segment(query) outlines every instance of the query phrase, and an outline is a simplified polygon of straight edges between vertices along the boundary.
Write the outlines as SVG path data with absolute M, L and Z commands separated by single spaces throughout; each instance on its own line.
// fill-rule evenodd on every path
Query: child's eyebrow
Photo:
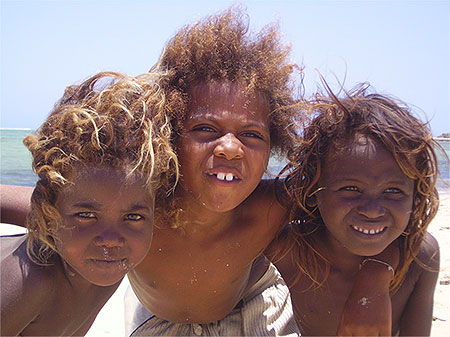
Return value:
M 406 186 L 408 185 L 408 181 L 404 180 L 389 180 L 388 183 L 391 184 L 397 185 Z
M 73 207 L 90 209 L 95 210 L 101 210 L 102 208 L 102 204 L 95 201 L 79 201 L 81 202 L 76 202 L 71 206 Z M 145 211 L 149 212 L 151 209 L 147 204 L 141 203 L 134 203 L 121 209 L 125 212 L 130 212 Z
M 338 175 L 334 175 L 333 178 L 334 181 L 355 182 L 358 183 L 362 183 L 365 181 L 354 176 Z M 405 186 L 409 185 L 407 180 L 397 179 L 396 180 L 394 176 L 394 179 L 387 179 L 382 182 L 385 184 L 391 184 L 396 185 Z
M 136 203 L 131 205 L 125 210 L 128 212 L 145 211 L 150 211 L 151 209 L 148 205 L 144 204 Z
M 197 112 L 193 112 L 188 119 L 191 120 L 206 120 L 214 122 L 219 122 L 221 118 L 218 118 L 216 113 L 204 113 L 200 111 L 197 110 Z M 247 122 L 244 127 L 254 127 L 261 128 L 263 129 L 268 127 L 262 122 L 258 122 L 254 120 L 245 118 L 244 116 L 240 116 L 238 117 L 234 117 L 234 119 L 236 119 L 240 118 L 245 122 Z
M 72 206 L 73 207 L 85 208 L 98 210 L 102 208 L 102 205 L 94 200 L 92 200 L 87 201 L 81 201 L 73 203 Z

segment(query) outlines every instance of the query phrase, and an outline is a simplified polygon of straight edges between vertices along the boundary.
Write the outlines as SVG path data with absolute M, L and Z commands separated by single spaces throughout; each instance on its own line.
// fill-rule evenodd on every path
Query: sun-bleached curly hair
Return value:
M 255 35 L 248 33 L 248 20 L 239 7 L 232 7 L 221 13 L 206 17 L 194 24 L 183 27 L 176 34 L 166 45 L 160 58 L 151 70 L 165 73 L 159 80 L 159 84 L 166 94 L 167 98 L 166 109 L 174 129 L 173 140 L 174 145 L 183 128 L 190 99 L 189 91 L 194 85 L 211 81 L 219 81 L 226 80 L 243 86 L 247 92 L 258 91 L 262 92 L 268 100 L 270 107 L 270 135 L 271 147 L 274 153 L 283 154 L 289 149 L 291 140 L 290 134 L 292 125 L 291 114 L 293 110 L 294 96 L 294 88 L 291 76 L 295 69 L 301 69 L 288 61 L 290 47 L 281 43 L 280 35 L 276 24 L 267 26 Z
M 324 261 L 326 268 L 325 276 L 329 271 L 329 262 L 317 248 L 324 237 L 324 225 L 317 207 L 308 201 L 316 192 L 327 152 L 332 145 L 339 149 L 358 134 L 367 136 L 379 142 L 392 154 L 403 173 L 414 181 L 413 207 L 409 222 L 403 235 L 398 238 L 400 250 L 400 259 L 395 278 L 391 283 L 391 290 L 398 289 L 406 274 L 410 265 L 415 259 L 426 234 L 427 228 L 437 211 L 439 202 L 437 191 L 435 187 L 438 173 L 437 161 L 435 151 L 439 146 L 433 139 L 428 125 L 412 115 L 411 109 L 404 103 L 388 96 L 369 92 L 370 86 L 364 83 L 357 86 L 343 98 L 337 97 L 325 83 L 328 95 L 318 94 L 309 102 L 311 111 L 315 116 L 311 123 L 304 129 L 303 139 L 297 139 L 298 144 L 293 161 L 287 168 L 293 170 L 285 182 L 290 197 L 296 201 L 297 208 L 292 211 L 296 220 L 290 224 L 286 249 L 291 255 L 292 260 L 299 268 L 300 272 L 309 276 L 315 284 L 320 286 L 326 279 L 319 280 L 319 260 Z
M 87 164 L 100 165 L 124 170 L 127 175 L 137 174 L 145 180 L 145 188 L 158 198 L 158 193 L 163 194 L 173 188 L 174 180 L 168 178 L 178 175 L 177 158 L 170 145 L 171 125 L 164 111 L 164 94 L 155 83 L 151 73 L 133 77 L 111 72 L 104 72 L 93 76 L 79 85 L 74 85 L 67 88 L 61 100 L 57 102 L 53 110 L 35 134 L 27 136 L 23 141 L 33 156 L 33 169 L 39 178 L 31 198 L 31 209 L 26 222 L 29 231 L 27 247 L 28 255 L 37 263 L 46 264 L 56 249 L 55 245 L 56 233 L 61 223 L 55 204 L 59 190 L 70 182 L 68 177 L 72 170 L 80 169 Z

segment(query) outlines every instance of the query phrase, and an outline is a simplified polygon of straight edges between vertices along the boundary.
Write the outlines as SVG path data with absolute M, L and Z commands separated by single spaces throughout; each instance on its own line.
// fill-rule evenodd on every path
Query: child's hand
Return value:
M 390 336 L 392 323 L 391 302 L 388 286 L 384 289 L 370 289 L 367 282 L 362 282 L 360 286 L 357 281 L 345 305 L 336 334 L 338 336 Z
M 381 253 L 372 257 L 375 260 L 368 260 L 364 263 L 355 281 L 354 285 L 345 305 L 337 332 L 337 336 L 349 336 L 353 335 L 364 336 L 391 336 L 392 314 L 391 301 L 389 291 L 389 286 L 393 276 L 393 271 L 386 266 L 389 265 L 396 269 L 399 261 L 399 251 L 397 243 L 395 241 Z

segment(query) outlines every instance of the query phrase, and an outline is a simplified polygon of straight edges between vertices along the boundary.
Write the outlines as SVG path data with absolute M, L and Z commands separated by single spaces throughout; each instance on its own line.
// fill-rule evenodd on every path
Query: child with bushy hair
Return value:
M 148 252 L 152 238 L 155 196 L 158 192 L 168 191 L 171 186 L 166 177 L 177 173 L 177 161 L 169 143 L 170 127 L 161 109 L 162 95 L 149 74 L 134 78 L 116 73 L 99 73 L 79 85 L 68 87 L 63 97 L 36 133 L 25 138 L 24 143 L 33 155 L 33 168 L 39 179 L 33 192 L 30 211 L 26 223 L 28 234 L 1 237 L 1 335 L 43 335 L 52 336 L 85 335 L 102 307 L 117 288 L 125 274 L 142 260 Z

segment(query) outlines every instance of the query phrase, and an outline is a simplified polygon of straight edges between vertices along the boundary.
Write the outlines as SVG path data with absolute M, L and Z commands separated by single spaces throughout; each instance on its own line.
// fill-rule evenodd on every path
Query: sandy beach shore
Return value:
M 430 225 L 429 230 L 436 238 L 439 242 L 441 255 L 440 256 L 441 265 L 439 278 L 434 298 L 434 309 L 431 336 L 435 337 L 448 336 L 450 329 L 450 187 L 446 193 L 441 193 L 441 201 L 438 213 L 436 217 Z M 126 289 L 129 285 L 127 277 L 125 278 L 116 292 L 106 304 L 97 317 L 93 325 L 86 336 L 89 337 L 121 337 L 125 335 L 124 322 L 124 315 L 123 300 Z M 10 234 L 20 232 L 24 230 L 19 227 L 1 224 L 0 234 Z

